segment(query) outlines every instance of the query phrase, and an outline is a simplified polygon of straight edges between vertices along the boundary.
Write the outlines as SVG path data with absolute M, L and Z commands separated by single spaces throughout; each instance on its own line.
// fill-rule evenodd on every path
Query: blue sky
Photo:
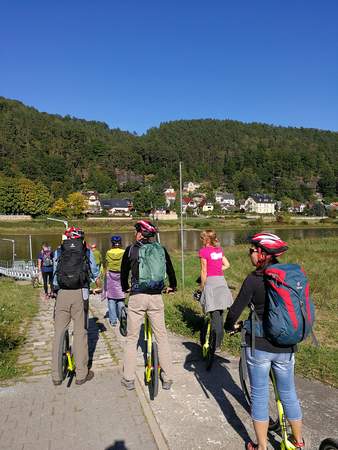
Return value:
M 2 0 L 0 8 L 1 19 L 0 36 L 0 95 L 19 100 L 42 111 L 106 122 L 109 126 L 142 133 L 149 128 L 170 120 L 204 118 L 232 119 L 248 122 L 262 122 L 279 125 L 338 130 L 338 0 L 294 0 L 177 0 L 157 1 L 150 0 L 44 1 Z

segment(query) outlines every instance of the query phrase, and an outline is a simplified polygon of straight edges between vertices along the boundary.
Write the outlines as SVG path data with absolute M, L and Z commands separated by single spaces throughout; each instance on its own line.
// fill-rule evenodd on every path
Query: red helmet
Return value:
M 135 225 L 135 227 L 136 231 L 141 233 L 143 237 L 147 237 L 146 238 L 155 236 L 157 232 L 157 228 L 150 222 L 145 220 L 139 220 Z
M 250 238 L 250 242 L 256 247 L 261 248 L 265 253 L 276 256 L 279 256 L 286 252 L 288 248 L 287 243 L 280 239 L 277 235 L 270 233 L 265 232 L 261 232 L 256 234 Z
M 65 230 L 65 233 L 64 233 L 68 240 L 69 239 L 78 239 L 78 238 L 82 239 L 84 238 L 84 234 L 83 230 L 77 227 L 72 226 Z

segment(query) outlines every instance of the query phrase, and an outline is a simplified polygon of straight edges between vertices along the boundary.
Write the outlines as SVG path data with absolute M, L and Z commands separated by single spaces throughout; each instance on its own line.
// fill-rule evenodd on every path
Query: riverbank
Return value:
M 292 217 L 288 222 L 281 223 L 277 222 L 275 217 L 247 218 L 243 215 L 236 216 L 212 217 L 205 217 L 201 216 L 194 218 L 190 218 L 184 219 L 184 229 L 189 230 L 197 230 L 211 228 L 218 230 L 222 229 L 233 230 L 244 230 L 256 227 L 260 227 L 277 229 L 302 228 L 338 228 L 338 219 L 320 218 L 308 220 L 306 216 L 302 217 Z M 64 227 L 63 223 L 50 221 L 46 219 L 36 219 L 29 221 L 0 221 L 0 234 L 22 235 L 33 234 L 62 234 Z M 127 232 L 134 231 L 133 224 L 141 218 L 105 219 L 97 221 L 88 219 L 77 219 L 69 220 L 69 225 L 73 224 L 84 229 L 86 233 Z M 180 220 L 172 220 L 168 221 L 162 220 L 158 222 L 155 221 L 161 231 L 178 231 L 180 228 Z
M 310 339 L 299 346 L 296 368 L 297 372 L 305 377 L 317 379 L 338 387 L 338 284 L 337 279 L 338 237 L 310 239 L 299 241 L 289 241 L 290 250 L 279 260 L 283 262 L 293 262 L 298 263 L 305 269 L 310 281 L 311 291 L 316 307 L 316 318 L 315 331 L 320 344 L 318 348 L 311 345 Z M 198 339 L 202 318 L 201 306 L 192 299 L 192 292 L 197 286 L 195 281 L 199 273 L 199 261 L 196 254 L 188 254 L 185 259 L 185 288 L 183 297 L 181 290 L 174 296 L 166 296 L 166 321 L 169 328 L 174 332 Z M 233 291 L 234 299 L 238 292 L 242 282 L 252 269 L 247 253 L 247 245 L 237 245 L 225 248 L 225 252 L 231 264 L 230 268 L 226 273 L 226 278 Z M 239 348 L 239 336 L 231 337 L 226 335 L 223 344 L 223 349 L 229 351 L 233 354 L 238 354 Z M 173 259 L 178 280 L 180 284 L 181 277 L 180 254 L 175 252 Z M 242 316 L 247 317 L 247 311 Z
M 38 302 L 37 297 L 39 292 L 33 288 L 31 284 L 22 284 L 10 279 L 0 278 L 0 380 L 5 380 L 19 376 L 25 371 L 23 366 L 20 370 L 16 365 L 18 353 L 25 340 L 25 335 L 28 327 L 32 319 L 38 310 Z

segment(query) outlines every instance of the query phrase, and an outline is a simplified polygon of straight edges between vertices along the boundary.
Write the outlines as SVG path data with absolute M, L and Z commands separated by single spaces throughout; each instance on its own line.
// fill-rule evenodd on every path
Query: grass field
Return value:
M 188 218 L 184 219 L 184 229 L 203 229 L 207 228 L 222 229 L 245 229 L 257 225 L 262 226 L 263 219 L 253 220 L 246 219 L 244 215 L 229 216 L 220 217 L 205 217 L 201 216 Z M 11 234 L 15 235 L 26 234 L 45 234 L 62 233 L 65 226 L 61 223 L 50 221 L 44 218 L 39 218 L 31 221 L 0 221 L 0 234 Z M 130 218 L 122 220 L 103 220 L 69 219 L 69 225 L 75 225 L 81 227 L 87 232 L 126 232 L 134 230 L 133 224 L 142 217 Z M 322 223 L 320 216 L 316 222 L 308 222 L 304 215 L 304 221 L 280 224 L 275 221 L 275 217 L 265 217 L 264 222 L 267 226 L 269 225 L 276 229 L 295 228 L 330 228 L 338 226 L 338 219 L 326 219 Z M 162 220 L 157 223 L 160 231 L 172 231 L 180 229 L 180 221 L 176 220 L 168 221 Z
M 300 345 L 297 355 L 297 372 L 305 376 L 318 379 L 338 387 L 338 275 L 337 271 L 338 251 L 338 237 L 289 241 L 289 250 L 279 261 L 299 263 L 305 270 L 309 277 L 312 295 L 316 306 L 316 318 L 315 331 L 320 344 L 319 348 L 312 346 L 310 340 Z M 185 284 L 184 297 L 181 289 L 173 296 L 166 296 L 166 319 L 168 327 L 174 332 L 192 337 L 197 339 L 201 324 L 202 316 L 200 305 L 192 299 L 191 293 L 197 286 L 195 281 L 199 273 L 199 261 L 196 255 L 188 254 L 185 258 Z M 229 285 L 234 288 L 233 292 L 234 298 L 247 274 L 253 270 L 248 255 L 247 246 L 239 245 L 225 248 L 225 252 L 232 266 L 225 273 Z M 239 338 L 226 336 L 223 343 L 223 348 L 234 354 L 238 354 L 239 346 Z M 180 254 L 172 254 L 179 285 L 181 278 Z M 247 317 L 248 313 L 244 312 L 243 317 Z
M 31 320 L 38 310 L 37 291 L 30 285 L 21 285 L 10 279 L 1 278 L 0 281 L 0 380 L 3 380 L 15 377 L 21 374 L 15 365 L 19 349 L 25 339 L 25 334 L 27 327 Z

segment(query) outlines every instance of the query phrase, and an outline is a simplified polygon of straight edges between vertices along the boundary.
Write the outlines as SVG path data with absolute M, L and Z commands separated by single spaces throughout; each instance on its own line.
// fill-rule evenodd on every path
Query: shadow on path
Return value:
M 178 305 L 177 308 L 180 312 L 183 320 L 189 329 L 194 333 L 199 332 L 201 329 L 203 325 L 204 321 L 204 317 L 196 313 L 196 311 L 189 307 L 182 305 Z
M 227 397 L 229 393 L 236 401 L 240 405 L 249 413 L 249 408 L 242 392 L 233 379 L 229 371 L 222 365 L 230 361 L 216 355 L 211 371 L 206 370 L 204 361 L 201 360 L 200 354 L 201 350 L 199 345 L 193 342 L 183 342 L 183 345 L 191 352 L 187 356 L 184 364 L 184 368 L 189 371 L 193 372 L 203 391 L 208 399 L 212 395 L 217 402 L 224 416 L 237 434 L 246 442 L 251 441 L 245 426 L 237 414 L 235 409 Z
M 125 441 L 115 441 L 115 443 L 112 443 L 114 444 L 110 446 L 105 448 L 104 450 L 128 450 L 126 446 L 125 445 Z
M 98 322 L 98 318 L 96 317 L 91 317 L 88 321 L 88 352 L 89 356 L 88 361 L 88 367 L 90 368 L 92 367 L 93 359 L 96 348 L 97 343 L 99 339 L 99 333 L 102 332 L 106 331 L 106 327 L 102 323 Z

